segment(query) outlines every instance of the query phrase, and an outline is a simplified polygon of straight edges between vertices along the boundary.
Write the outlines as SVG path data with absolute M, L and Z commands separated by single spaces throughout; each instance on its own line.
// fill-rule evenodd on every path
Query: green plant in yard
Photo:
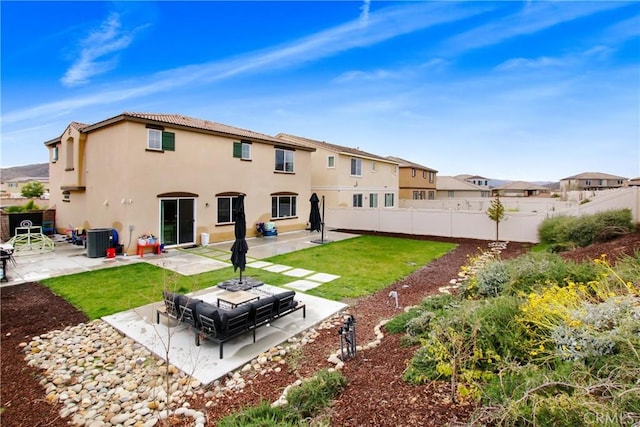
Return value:
M 289 427 L 298 425 L 298 420 L 296 416 L 282 407 L 271 407 L 269 402 L 263 400 L 260 404 L 254 407 L 248 407 L 241 411 L 224 417 L 215 424 L 219 427 Z
M 505 207 L 501 202 L 499 196 L 496 196 L 496 198 L 492 200 L 491 205 L 487 210 L 486 213 L 490 220 L 494 221 L 496 225 L 496 239 L 495 237 L 496 242 L 499 241 L 499 224 L 504 217 L 505 211 Z
M 343 391 L 347 384 L 347 379 L 340 371 L 323 369 L 315 375 L 312 379 L 305 381 L 298 387 L 292 388 L 287 395 L 287 409 L 297 414 L 303 419 L 314 417 L 322 410 Z
M 596 242 L 606 241 L 612 238 L 635 230 L 632 214 L 629 209 L 622 209 L 602 212 L 578 217 L 561 216 L 545 219 L 538 228 L 538 235 L 541 243 L 551 244 L 552 249 L 557 251 L 577 246 L 583 247 Z

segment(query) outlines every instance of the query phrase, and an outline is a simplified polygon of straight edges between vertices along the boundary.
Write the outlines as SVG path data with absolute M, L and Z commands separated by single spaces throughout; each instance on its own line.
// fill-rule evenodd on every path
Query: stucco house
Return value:
M 56 208 L 58 228 L 69 225 L 87 230 L 98 228 L 115 228 L 127 253 L 136 252 L 137 237 L 152 233 L 167 247 L 187 246 L 199 243 L 203 234 L 207 234 L 211 242 L 232 240 L 234 235 L 234 203 L 239 194 L 244 194 L 248 236 L 256 236 L 256 223 L 275 221 L 280 232 L 305 229 L 309 214 L 311 179 L 311 155 L 313 148 L 267 135 L 214 122 L 179 115 L 126 112 L 93 124 L 70 123 L 61 135 L 44 143 L 49 150 L 50 205 Z
M 304 145 L 316 149 L 311 154 L 311 189 L 320 197 L 324 196 L 324 202 L 326 207 L 388 208 L 397 207 L 397 201 L 399 189 L 398 162 L 353 148 L 338 145 L 287 134 L 281 133 L 276 137 L 298 144 Z
M 599 172 L 586 172 L 560 179 L 560 187 L 561 191 L 581 191 L 583 190 L 590 191 L 610 189 L 623 187 L 626 185 L 628 178 Z
M 453 176 L 457 179 L 465 181 L 480 187 L 484 188 L 488 191 L 490 188 L 490 184 L 489 186 L 490 179 L 482 176 L 466 174 L 460 174 L 460 175 Z
M 435 200 L 436 194 L 437 170 L 394 156 L 387 156 L 387 158 L 399 164 L 399 199 L 425 200 Z
M 464 180 L 451 176 L 439 176 L 437 182 L 436 199 L 465 198 L 489 197 L 489 191 L 480 186 L 472 184 Z
M 516 197 L 531 197 L 550 196 L 550 188 L 538 184 L 521 181 L 514 181 L 496 187 L 491 190 L 493 196 Z
M 49 177 L 17 177 L 15 178 L 9 179 L 0 183 L 0 197 L 7 198 L 21 198 L 22 190 L 25 185 L 34 182 L 38 182 L 42 184 L 45 189 L 45 193 L 49 193 Z

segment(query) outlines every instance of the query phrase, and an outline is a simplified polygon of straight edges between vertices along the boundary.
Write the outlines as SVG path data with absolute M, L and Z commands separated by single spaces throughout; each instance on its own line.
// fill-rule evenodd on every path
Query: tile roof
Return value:
M 450 176 L 438 176 L 436 183 L 436 190 L 446 190 L 471 191 L 484 192 L 488 190 L 483 187 L 478 186 L 463 180 Z
M 398 162 L 390 159 L 360 150 L 356 148 L 347 147 L 302 137 L 283 133 L 279 133 L 276 137 L 279 138 L 316 148 L 320 148 L 339 153 L 359 157 L 366 158 L 393 164 L 398 164 Z
M 415 163 L 398 157 L 392 156 L 387 156 L 387 158 L 395 162 L 399 163 L 400 168 L 401 167 L 410 167 L 418 169 L 423 170 L 429 171 L 437 173 L 438 171 L 434 169 Z
M 584 172 L 579 174 L 564 178 L 561 179 L 561 181 L 567 180 L 584 179 L 614 179 L 618 180 L 619 179 L 626 180 L 629 178 L 597 172 Z
M 538 184 L 521 181 L 513 181 L 494 188 L 492 189 L 497 190 L 531 190 L 550 191 L 550 188 Z
M 123 112 L 122 114 L 88 125 L 72 121 L 70 125 L 82 132 L 85 133 L 125 120 L 138 121 L 145 123 L 154 123 L 173 126 L 186 129 L 191 129 L 197 132 L 202 132 L 266 142 L 273 144 L 297 148 L 309 151 L 314 150 L 303 144 L 297 144 L 265 134 L 202 119 L 199 119 L 177 114 L 148 113 L 142 112 Z

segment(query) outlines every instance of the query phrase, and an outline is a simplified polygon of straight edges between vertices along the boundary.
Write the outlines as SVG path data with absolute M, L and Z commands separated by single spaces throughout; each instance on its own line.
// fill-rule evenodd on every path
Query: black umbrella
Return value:
M 235 225 L 234 229 L 235 235 L 235 240 L 231 248 L 231 261 L 234 267 L 234 271 L 240 268 L 240 283 L 242 283 L 242 273 L 245 269 L 246 265 L 246 254 L 248 251 L 248 245 L 246 241 L 246 221 L 244 209 L 244 195 L 239 195 L 236 202 L 234 211 L 235 215 Z
M 316 193 L 313 193 L 310 199 L 311 209 L 309 217 L 310 229 L 312 231 L 321 231 L 322 221 L 320 214 L 319 205 L 319 199 Z

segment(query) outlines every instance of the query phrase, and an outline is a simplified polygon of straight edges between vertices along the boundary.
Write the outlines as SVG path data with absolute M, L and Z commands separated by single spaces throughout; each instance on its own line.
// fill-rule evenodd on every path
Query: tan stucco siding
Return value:
M 274 173 L 275 151 L 273 144 L 251 143 L 251 160 L 243 160 L 233 157 L 233 143 L 236 139 L 165 127 L 165 131 L 175 133 L 175 151 L 147 151 L 147 130 L 144 124 L 126 121 L 92 131 L 87 135 L 85 176 L 86 192 L 73 192 L 69 203 L 60 203 L 59 218 L 63 221 L 86 228 L 113 227 L 119 231 L 122 243 L 127 245 L 129 241 L 129 225 L 134 227 L 129 252 L 135 251 L 135 238 L 144 233 L 160 234 L 160 195 L 168 193 L 194 193 L 195 243 L 199 243 L 201 233 L 210 233 L 210 242 L 233 239 L 233 224 L 217 224 L 217 194 L 231 192 L 244 193 L 248 236 L 255 235 L 255 222 L 271 221 L 271 194 L 284 192 L 297 194 L 297 217 L 277 220 L 279 232 L 304 229 L 308 220 L 311 170 L 309 151 L 296 150 L 294 154 L 295 173 Z

